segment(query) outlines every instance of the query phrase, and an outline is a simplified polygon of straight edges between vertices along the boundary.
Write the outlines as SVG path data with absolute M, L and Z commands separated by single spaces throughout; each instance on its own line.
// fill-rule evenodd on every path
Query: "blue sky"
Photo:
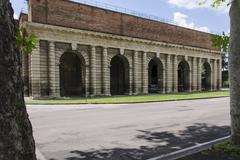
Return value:
M 199 0 L 97 0 L 97 2 L 109 4 L 115 6 L 129 9 L 137 12 L 155 16 L 171 21 L 178 25 L 199 30 L 204 31 L 215 33 L 221 33 L 222 31 L 229 32 L 229 22 L 228 9 L 225 4 L 217 9 L 214 9 L 210 7 L 211 0 L 207 0 L 206 4 L 202 5 L 198 5 Z M 23 0 L 11 0 L 15 13 L 15 17 L 17 17 L 21 11 L 27 11 L 27 3 Z M 96 4 L 96 0 L 83 0 L 92 4 Z M 82 0 L 74 0 L 77 1 L 84 1 Z

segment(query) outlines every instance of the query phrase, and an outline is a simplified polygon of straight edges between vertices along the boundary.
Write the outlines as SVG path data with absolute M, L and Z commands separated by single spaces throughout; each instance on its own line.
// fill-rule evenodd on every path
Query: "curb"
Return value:
M 229 139 L 231 137 L 229 136 L 225 136 L 227 137 L 220 138 L 215 140 L 200 144 L 187 148 L 180 150 L 167 154 L 156 157 L 154 157 L 146 160 L 175 160 L 191 155 L 205 150 L 210 148 L 212 145 L 216 144 L 221 143 Z
M 36 154 L 37 160 L 47 160 L 39 150 L 40 149 L 36 148 Z
M 179 101 L 194 100 L 208 99 L 223 98 L 230 97 L 228 96 L 219 96 L 215 97 L 210 97 L 198 98 L 194 98 L 178 99 L 166 100 L 154 101 L 138 102 L 117 102 L 103 103 L 105 102 L 101 103 L 96 102 L 94 103 L 95 102 L 91 103 L 40 103 L 42 104 L 36 103 L 27 103 L 26 101 L 26 105 L 81 105 L 96 104 L 132 104 L 147 103 L 151 103 L 166 102 Z

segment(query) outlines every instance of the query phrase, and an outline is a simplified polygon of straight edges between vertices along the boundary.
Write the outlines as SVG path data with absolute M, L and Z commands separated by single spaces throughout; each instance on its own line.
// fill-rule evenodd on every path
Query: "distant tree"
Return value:
M 227 70 L 228 68 L 228 56 L 229 40 L 229 36 L 224 32 L 223 31 L 222 35 L 217 35 L 213 37 L 212 41 L 214 46 L 220 47 L 219 48 L 223 52 L 222 55 L 222 70 Z
M 0 41 L 0 160 L 36 160 L 35 149 L 35 143 L 33 137 L 32 127 L 28 116 L 24 100 L 23 93 L 23 83 L 20 70 L 21 70 L 20 55 L 19 47 L 17 44 L 16 32 L 17 28 L 13 18 L 13 10 L 9 1 L 10 0 L 0 0 L 0 34 L 1 32 Z M 22 50 L 30 51 L 31 49 L 27 48 L 22 48 Z

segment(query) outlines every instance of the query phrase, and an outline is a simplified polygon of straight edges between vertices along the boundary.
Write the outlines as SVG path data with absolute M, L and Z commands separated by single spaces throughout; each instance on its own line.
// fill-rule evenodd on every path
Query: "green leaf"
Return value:
M 36 48 L 37 40 L 37 36 L 33 33 L 28 34 L 27 30 L 25 29 L 27 28 L 19 28 L 16 34 L 16 39 L 18 47 L 19 47 L 24 54 L 29 54 L 33 51 L 32 50 Z
M 223 3 L 227 1 L 228 0 L 213 0 L 213 3 L 210 5 L 215 8 L 218 7 Z
M 211 7 L 216 8 L 222 5 L 223 4 L 225 4 L 225 2 L 228 2 L 227 5 L 230 5 L 231 1 L 232 0 L 212 0 Z M 208 0 L 199 0 L 201 1 L 197 4 L 201 5 L 205 4 Z
M 220 49 L 222 50 L 220 51 L 226 52 L 224 53 L 228 52 L 229 42 L 229 36 L 224 32 L 223 31 L 222 35 L 219 35 L 213 36 L 212 41 L 213 45 L 219 48 Z

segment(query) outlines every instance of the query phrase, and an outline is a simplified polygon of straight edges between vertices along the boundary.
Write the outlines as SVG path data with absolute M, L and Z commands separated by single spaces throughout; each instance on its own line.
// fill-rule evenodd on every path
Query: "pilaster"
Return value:
M 90 79 L 91 83 L 90 85 L 91 87 L 90 86 L 91 90 L 90 88 L 91 92 L 91 96 L 95 96 L 96 94 L 96 50 L 95 46 L 91 46 L 90 62 L 91 63 L 90 68 Z
M 51 41 L 48 42 L 49 50 L 48 48 L 49 54 L 49 67 L 48 65 L 49 73 L 49 96 L 52 97 L 60 97 L 60 94 L 57 89 L 56 82 L 56 62 L 55 47 L 55 43 Z
M 90 88 L 90 82 L 91 84 L 90 79 L 90 67 L 88 63 L 86 66 L 85 64 L 85 96 L 88 97 L 90 96 L 91 89 Z
M 132 95 L 133 95 L 133 65 L 130 65 L 129 68 L 129 92 L 125 94 Z M 128 63 L 134 63 L 132 62 L 134 61 L 130 62 Z
M 192 92 L 193 81 L 192 74 L 193 76 L 193 71 L 192 62 L 190 61 L 188 56 L 185 56 L 185 58 L 189 65 L 189 88 L 188 92 Z
M 138 94 L 138 52 L 136 51 L 134 51 L 133 56 L 133 94 L 136 95 Z
M 109 72 L 108 68 L 107 59 L 108 56 L 107 49 L 106 47 L 103 47 L 102 58 L 102 72 L 103 76 L 102 74 L 103 78 L 103 95 L 108 96 L 110 96 L 110 88 L 107 86 L 110 86 L 110 83 L 107 79 L 107 72 Z
M 142 85 L 143 89 L 142 87 L 143 93 L 144 94 L 148 94 L 148 78 L 147 63 L 147 53 L 145 52 L 143 52 L 142 61 L 142 75 L 143 73 Z
M 222 87 L 222 59 L 219 59 L 219 88 L 217 89 L 221 89 Z
M 214 61 L 214 73 L 213 71 L 214 77 L 214 83 L 213 81 L 214 85 L 213 83 L 213 89 L 216 90 L 217 90 L 217 83 L 218 75 L 218 71 L 217 60 L 216 59 L 212 60 Z
M 162 81 L 163 85 L 162 88 L 163 86 L 162 93 L 165 94 L 166 92 L 166 68 L 164 66 L 163 71 L 163 83 Z M 163 65 L 165 66 L 165 62 Z
M 197 58 L 195 57 L 193 57 L 193 61 L 192 76 L 192 89 L 193 91 L 197 91 L 198 82 L 197 81 L 198 78 L 197 69 L 198 71 L 197 66 L 198 68 L 197 63 Z
M 178 56 L 176 55 L 174 55 L 174 60 L 173 64 L 174 62 L 173 67 L 173 77 L 174 79 L 173 86 L 174 84 L 173 88 L 175 93 L 179 92 L 178 91 Z
M 41 92 L 40 75 L 40 44 L 41 43 L 37 42 L 35 50 L 34 48 L 31 55 L 31 76 L 32 92 L 32 97 L 35 99 L 37 99 L 41 97 Z
M 198 67 L 197 80 L 198 82 L 197 87 L 198 91 L 201 91 L 202 89 L 202 65 L 201 60 L 202 62 L 201 58 L 198 58 L 198 65 L 197 69 Z
M 207 62 L 210 64 L 211 68 L 211 91 L 215 90 L 214 89 L 214 65 L 210 59 L 207 59 Z
M 166 92 L 168 93 L 172 92 L 172 80 L 173 76 L 172 78 L 172 72 L 171 59 L 171 55 L 167 54 L 166 57 Z

